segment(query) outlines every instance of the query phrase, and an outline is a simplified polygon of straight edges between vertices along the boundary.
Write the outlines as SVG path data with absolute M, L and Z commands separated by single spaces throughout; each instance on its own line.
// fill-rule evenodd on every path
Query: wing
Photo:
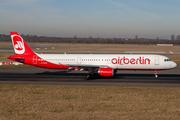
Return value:
M 92 68 L 109 68 L 109 66 L 107 65 L 89 65 L 75 64 L 76 65 L 72 64 L 65 64 L 68 66 L 72 67 L 76 67 L 85 69 Z

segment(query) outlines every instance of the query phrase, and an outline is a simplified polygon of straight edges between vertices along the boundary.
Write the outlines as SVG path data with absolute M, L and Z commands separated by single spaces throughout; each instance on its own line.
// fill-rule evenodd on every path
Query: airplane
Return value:
M 150 54 L 133 54 L 135 55 L 129 54 L 39 54 L 34 52 L 17 32 L 10 32 L 13 45 L 15 53 L 15 55 L 9 56 L 8 59 L 19 62 L 25 64 L 31 65 L 37 67 L 47 68 L 52 69 L 66 69 L 67 71 L 71 70 L 88 71 L 88 73 L 86 76 L 87 79 L 92 78 L 93 75 L 94 77 L 94 73 L 98 73 L 100 76 L 107 77 L 112 77 L 117 71 L 118 70 L 141 70 L 154 71 L 155 77 L 157 78 L 158 76 L 157 71 L 162 70 L 167 70 L 175 68 L 177 65 L 176 63 L 172 61 L 167 57 L 162 55 Z

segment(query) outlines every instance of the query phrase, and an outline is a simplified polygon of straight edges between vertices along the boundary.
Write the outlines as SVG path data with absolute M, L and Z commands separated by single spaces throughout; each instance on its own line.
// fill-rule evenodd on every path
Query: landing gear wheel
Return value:
M 90 73 L 91 76 L 95 76 L 94 75 L 93 71 L 92 73 Z
M 158 78 L 158 76 L 159 75 L 155 74 L 155 77 Z
M 91 74 L 87 74 L 86 77 L 88 79 L 92 78 L 91 77 Z

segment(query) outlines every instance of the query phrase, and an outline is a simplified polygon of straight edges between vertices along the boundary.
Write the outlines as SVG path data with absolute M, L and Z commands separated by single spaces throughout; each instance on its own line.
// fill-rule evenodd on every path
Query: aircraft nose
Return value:
M 171 67 L 173 68 L 177 67 L 177 64 L 174 62 L 172 62 Z

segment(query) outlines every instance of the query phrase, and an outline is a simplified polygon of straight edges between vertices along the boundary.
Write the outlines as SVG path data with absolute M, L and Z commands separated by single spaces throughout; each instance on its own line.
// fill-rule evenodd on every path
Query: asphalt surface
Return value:
M 164 71 L 159 71 L 158 74 L 159 77 L 157 78 L 154 77 L 154 72 L 152 71 L 118 71 L 118 73 L 116 73 L 114 77 L 108 78 L 102 77 L 97 75 L 96 74 L 94 78 L 87 80 L 85 76 L 86 76 L 87 72 L 74 71 L 68 72 L 65 70 L 53 70 L 34 67 L 13 67 L 15 68 L 9 67 L 0 67 L 0 84 L 26 84 L 47 85 L 76 85 L 97 86 L 142 86 L 147 87 L 145 86 L 152 87 L 180 87 L 180 65 L 178 65 L 175 69 Z

